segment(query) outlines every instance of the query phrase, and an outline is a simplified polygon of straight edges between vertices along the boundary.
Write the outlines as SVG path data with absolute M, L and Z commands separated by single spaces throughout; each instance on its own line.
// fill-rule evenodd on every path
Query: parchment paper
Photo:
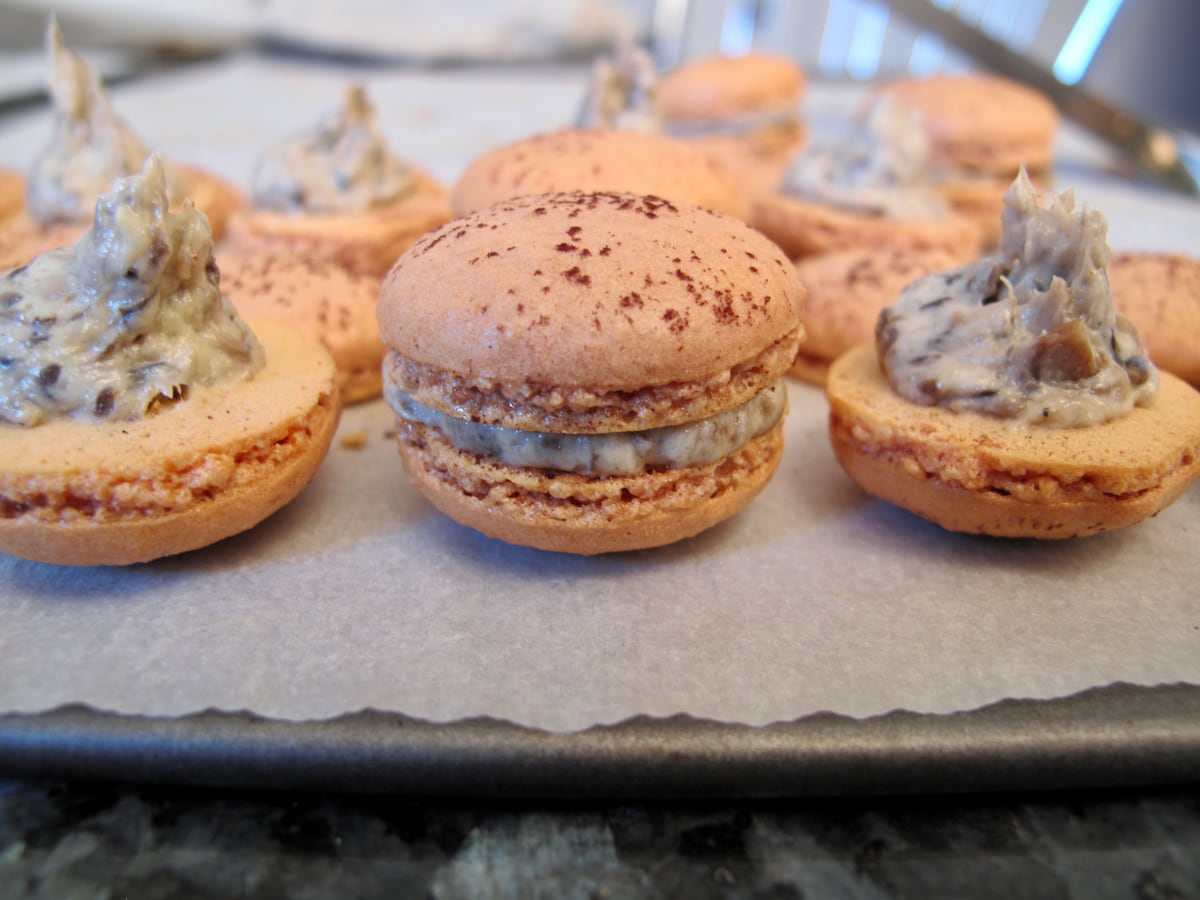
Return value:
M 1002 541 L 953 534 L 864 495 L 841 473 L 827 445 L 824 398 L 816 388 L 793 383 L 785 460 L 766 492 L 744 513 L 692 540 L 656 550 L 594 558 L 549 554 L 489 540 L 440 516 L 407 484 L 389 437 L 392 416 L 380 401 L 346 410 L 338 441 L 315 479 L 294 503 L 252 531 L 191 554 L 128 568 L 71 569 L 0 556 L 0 712 L 32 712 L 75 701 L 115 712 L 173 716 L 215 707 L 292 720 L 322 719 L 370 707 L 438 721 L 486 715 L 552 731 L 569 731 L 649 713 L 762 724 L 826 710 L 863 718 L 896 709 L 935 713 L 971 709 L 1005 698 L 1054 698 L 1121 680 L 1139 685 L 1200 681 L 1200 492 L 1194 490 L 1160 516 L 1129 529 L 1069 542 Z M 395 147 L 449 181 L 484 147 L 570 121 L 583 84 L 581 71 L 513 69 L 397 73 L 237 57 L 125 86 L 115 93 L 120 111 L 166 155 L 204 164 L 241 183 L 265 143 L 306 128 L 318 111 L 335 106 L 348 77 L 366 82 Z M 1113 248 L 1194 250 L 1200 233 L 1196 203 L 1106 176 L 1102 151 L 1078 135 L 1066 135 L 1059 180 L 1076 184 L 1080 197 L 1108 213 Z M 44 109 L 0 122 L 0 165 L 23 167 L 49 130 Z M 810 102 L 813 118 L 848 108 L 858 88 L 815 85 Z M 347 436 L 367 438 L 361 450 L 341 443 Z

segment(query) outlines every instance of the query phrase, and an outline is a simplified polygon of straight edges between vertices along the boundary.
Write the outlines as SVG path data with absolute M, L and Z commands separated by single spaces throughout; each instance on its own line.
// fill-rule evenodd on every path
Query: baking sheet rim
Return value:
M 0 772 L 21 776 L 59 777 L 253 789 L 292 789 L 482 797 L 763 797 L 972 792 L 1157 785 L 1200 781 L 1200 685 L 1181 683 L 1147 686 L 1118 683 L 1051 700 L 1008 699 L 974 710 L 948 714 L 923 714 L 900 710 L 862 720 L 825 712 L 759 727 L 682 716 L 663 718 L 640 716 L 575 732 L 549 732 L 487 717 L 440 723 L 369 709 L 325 720 L 289 721 L 265 718 L 246 711 L 207 710 L 179 718 L 121 714 L 74 703 L 41 713 L 10 713 L 0 716 Z

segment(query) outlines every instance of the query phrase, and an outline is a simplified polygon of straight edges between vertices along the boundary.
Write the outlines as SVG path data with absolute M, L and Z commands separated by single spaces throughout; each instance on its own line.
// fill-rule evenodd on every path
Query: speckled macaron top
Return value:
M 604 129 L 565 129 L 533 136 L 486 152 L 468 166 L 453 189 L 452 206 L 456 215 L 464 215 L 513 197 L 567 191 L 606 191 L 653 195 L 731 215 L 746 221 L 751 208 L 745 187 L 725 167 L 701 150 L 685 142 L 660 134 Z
M 221 289 L 245 318 L 285 323 L 322 342 L 336 363 L 342 402 L 351 404 L 380 394 L 383 347 L 375 314 L 379 279 L 350 272 L 323 258 L 277 252 L 266 246 L 250 251 L 231 250 L 220 257 Z
M 854 248 L 804 258 L 796 262 L 797 272 L 807 291 L 803 317 L 807 337 L 793 373 L 807 378 L 817 365 L 822 368 L 840 354 L 856 344 L 872 340 L 880 311 L 895 300 L 905 286 L 922 276 L 963 264 L 965 259 L 941 247 L 926 248 Z
M 1118 313 L 1127 317 L 1135 326 L 1151 359 L 1159 366 L 1194 385 L 1200 385 L 1200 260 L 1181 254 L 1167 253 L 1123 252 L 1113 254 L 1108 263 L 1107 273 L 1114 305 Z
M 799 317 L 804 294 L 791 263 L 770 241 L 736 219 L 695 207 L 632 194 L 578 192 L 519 198 L 453 222 L 423 238 L 398 261 L 382 287 L 378 311 L 383 339 L 391 350 L 391 374 L 408 389 L 417 389 L 421 402 L 462 415 L 466 405 L 477 420 L 522 427 L 585 431 L 626 430 L 691 420 L 749 398 L 790 366 L 800 335 Z

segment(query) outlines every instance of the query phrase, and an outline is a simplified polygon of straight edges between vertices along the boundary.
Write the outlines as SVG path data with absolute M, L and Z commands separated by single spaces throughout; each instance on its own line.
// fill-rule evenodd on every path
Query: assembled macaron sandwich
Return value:
M 570 192 L 517 198 L 459 219 L 424 237 L 397 261 L 381 289 L 378 313 L 385 345 L 385 396 L 397 415 L 399 453 L 414 484 L 435 506 L 460 523 L 510 543 L 583 554 L 646 548 L 687 538 L 737 513 L 763 488 L 780 462 L 787 397 L 783 380 L 802 338 L 800 315 L 804 292 L 792 265 L 771 242 L 733 217 L 643 194 Z

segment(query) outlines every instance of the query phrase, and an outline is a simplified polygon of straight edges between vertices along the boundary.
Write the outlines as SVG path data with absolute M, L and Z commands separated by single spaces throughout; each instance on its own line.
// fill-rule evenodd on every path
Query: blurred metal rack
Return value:
M 979 67 L 1022 81 L 1050 96 L 1065 115 L 1111 144 L 1142 172 L 1167 187 L 1192 196 L 1200 196 L 1200 158 L 1192 152 L 1189 136 L 1138 118 L 1078 86 L 1123 0 L 848 0 L 656 0 L 652 25 L 651 47 L 659 66 L 665 69 L 687 58 L 710 53 L 740 55 L 754 49 L 787 54 L 823 78 L 865 80 L 906 75 L 959 74 Z
M 652 42 L 658 62 L 665 67 L 686 57 L 719 51 L 734 56 L 755 48 L 788 54 L 822 77 L 863 79 L 905 73 L 925 75 L 941 71 L 963 72 L 972 66 L 971 57 L 926 24 L 910 22 L 911 5 L 880 0 L 657 0 L 654 5 Z M 1078 31 L 1077 25 L 1102 13 L 1108 24 L 1121 0 L 921 0 L 922 4 L 950 15 L 990 38 L 1049 67 L 1072 45 L 1072 59 L 1089 61 L 1105 30 Z

